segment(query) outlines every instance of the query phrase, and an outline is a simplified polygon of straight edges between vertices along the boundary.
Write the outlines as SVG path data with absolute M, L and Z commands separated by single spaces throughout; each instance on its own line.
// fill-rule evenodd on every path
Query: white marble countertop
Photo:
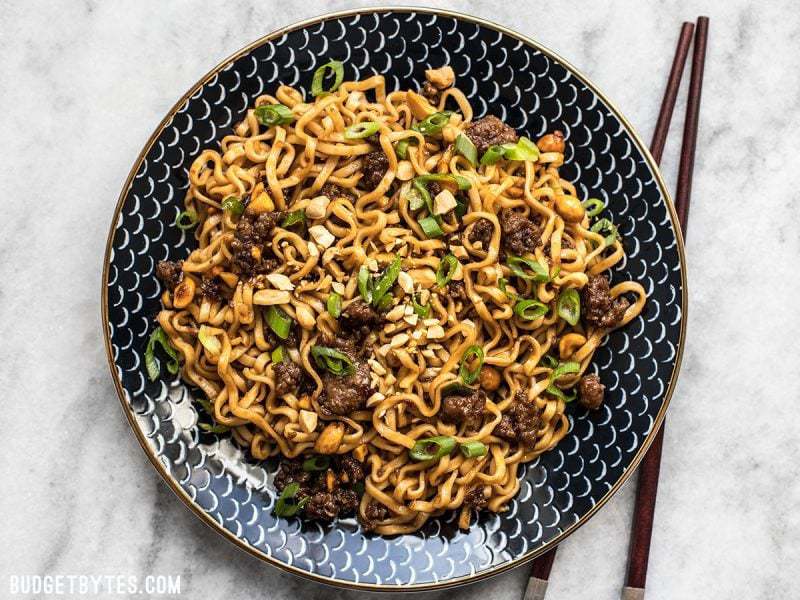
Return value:
M 250 3 L 148 2 L 3 2 L 0 26 L 0 135 L 0 188 L 6 207 L 0 224 L 0 387 L 3 391 L 4 482 L 0 500 L 0 596 L 5 597 L 13 574 L 181 574 L 186 598 L 220 599 L 285 598 L 354 598 L 363 596 L 317 585 L 284 574 L 244 554 L 199 522 L 168 490 L 142 453 L 119 407 L 108 372 L 100 324 L 100 265 L 112 209 L 130 166 L 152 130 L 176 99 L 220 59 L 273 29 L 320 13 L 371 3 L 317 0 Z M 794 575 L 800 563 L 800 481 L 796 339 L 800 334 L 797 303 L 800 287 L 793 259 L 800 251 L 799 194 L 790 187 L 797 174 L 800 72 L 796 67 L 800 16 L 791 2 L 706 1 L 558 3 L 484 2 L 428 2 L 486 17 L 530 35 L 568 58 L 600 85 L 648 140 L 651 134 L 681 21 L 708 13 L 711 23 L 688 251 L 689 269 L 689 333 L 680 383 L 670 408 L 646 597 L 652 600 L 747 598 L 751 600 L 799 598 Z M 623 583 L 634 486 L 629 484 L 590 522 L 562 544 L 552 571 L 549 600 L 615 600 Z M 523 568 L 460 590 L 416 596 L 520 600 L 528 574 Z M 663 164 L 667 181 L 674 186 L 683 110 L 680 102 Z

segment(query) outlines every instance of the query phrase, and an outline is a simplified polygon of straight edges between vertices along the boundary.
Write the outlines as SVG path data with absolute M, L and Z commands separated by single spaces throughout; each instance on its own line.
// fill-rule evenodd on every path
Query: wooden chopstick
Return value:
M 676 50 L 650 148 L 652 154 L 656 162 L 660 163 L 667 137 L 686 60 L 691 42 L 695 24 L 685 21 L 682 26 Z M 533 560 L 529 579 L 524 593 L 523 600 L 544 600 L 548 584 L 550 572 L 557 552 L 557 546 Z M 660 455 L 661 433 L 660 431 L 647 455 L 653 454 L 654 446 L 658 445 Z M 649 527 L 647 539 L 649 540 Z
M 645 587 L 655 505 L 656 500 L 664 431 L 663 424 L 639 469 L 639 477 L 629 553 L 629 564 L 626 585 L 622 591 L 622 600 L 643 600 Z M 685 237 L 687 231 L 688 217 L 699 117 L 699 113 L 709 22 L 708 17 L 701 16 L 698 20 L 695 35 L 693 58 L 682 144 L 676 198 L 676 209 L 680 226 Z

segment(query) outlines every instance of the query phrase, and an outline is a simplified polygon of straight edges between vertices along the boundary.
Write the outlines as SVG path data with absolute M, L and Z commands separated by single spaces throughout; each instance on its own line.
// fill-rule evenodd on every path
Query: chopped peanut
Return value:
M 455 74 L 453 70 L 450 66 L 444 66 L 436 69 L 429 69 L 425 71 L 426 79 L 439 89 L 445 89 L 454 85 L 455 81 Z
M 187 307 L 192 301 L 195 295 L 196 285 L 194 281 L 191 277 L 184 277 L 180 284 L 175 289 L 173 295 L 173 304 L 175 308 L 181 309 Z
M 344 425 L 339 422 L 330 422 L 323 430 L 317 439 L 314 448 L 317 453 L 322 454 L 334 454 L 338 450 L 344 435 Z

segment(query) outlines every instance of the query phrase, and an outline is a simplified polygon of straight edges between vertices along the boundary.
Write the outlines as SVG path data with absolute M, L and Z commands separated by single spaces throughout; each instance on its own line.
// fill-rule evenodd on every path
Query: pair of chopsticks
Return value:
M 694 48 L 679 167 L 676 196 L 676 210 L 682 233 L 686 236 L 697 136 L 700 106 L 709 21 L 708 17 L 700 16 L 696 25 L 687 21 L 683 23 L 650 149 L 652 155 L 658 164 L 661 160 L 685 65 L 694 33 Z M 626 584 L 622 591 L 621 600 L 644 600 L 644 595 L 661 459 L 664 430 L 663 423 L 640 466 L 629 552 L 629 560 Z M 524 600 L 544 600 L 551 568 L 557 551 L 557 547 L 534 560 L 529 581 L 524 596 Z

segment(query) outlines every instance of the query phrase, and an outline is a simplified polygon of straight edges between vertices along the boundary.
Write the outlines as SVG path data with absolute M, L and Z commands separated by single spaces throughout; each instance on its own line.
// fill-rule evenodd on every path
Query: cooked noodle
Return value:
M 556 201 L 577 198 L 576 188 L 558 174 L 565 155 L 540 140 L 538 160 L 504 160 L 477 168 L 454 150 L 453 141 L 473 120 L 473 111 L 463 92 L 453 86 L 442 90 L 435 110 L 454 110 L 440 134 L 426 137 L 411 127 L 419 121 L 419 96 L 407 91 L 387 91 L 382 75 L 361 80 L 344 82 L 336 91 L 307 102 L 301 91 L 285 86 L 256 100 L 256 106 L 281 104 L 292 109 L 293 123 L 264 127 L 252 109 L 216 149 L 205 149 L 190 166 L 186 209 L 198 216 L 197 247 L 182 264 L 182 284 L 190 280 L 189 300 L 176 301 L 177 292 L 164 291 L 158 321 L 181 358 L 181 378 L 201 389 L 213 406 L 213 420 L 256 459 L 307 457 L 321 452 L 320 436 L 338 437 L 342 429 L 324 429 L 334 421 L 344 425 L 331 453 L 362 458 L 367 475 L 357 511 L 363 519 L 370 505 L 388 509 L 373 526 L 380 535 L 413 532 L 442 511 L 460 509 L 459 525 L 468 526 L 471 510 L 465 499 L 471 490 L 482 490 L 488 511 L 502 511 L 519 490 L 519 466 L 550 450 L 568 433 L 566 402 L 610 329 L 627 324 L 641 312 L 646 296 L 640 284 L 622 281 L 609 289 L 612 300 L 626 295 L 633 300 L 613 327 L 592 326 L 581 320 L 571 327 L 554 308 L 562 289 L 583 289 L 591 277 L 603 274 L 624 258 L 622 244 L 592 229 L 588 214 L 574 222 L 563 219 Z M 345 309 L 360 298 L 357 276 L 362 265 L 378 276 L 397 256 L 414 283 L 413 295 L 394 283 L 392 304 L 384 308 L 384 323 L 366 338 L 359 362 L 368 361 L 372 390 L 366 403 L 348 414 L 333 414 L 321 403 L 326 375 L 312 356 L 311 348 L 347 334 L 325 307 L 328 298 L 339 289 Z M 234 264 L 237 224 L 242 217 L 221 205 L 226 198 L 249 199 L 248 214 L 269 209 L 282 214 L 307 209 L 328 183 L 348 192 L 329 199 L 322 218 L 308 220 L 306 227 L 275 226 L 265 246 L 253 251 L 253 261 L 273 259 L 274 273 L 286 275 L 293 289 L 280 292 L 264 273 L 249 276 Z M 471 346 L 481 347 L 485 357 L 480 379 L 496 373 L 500 382 L 489 383 L 484 408 L 477 422 L 452 423 L 440 416 L 445 396 L 459 378 L 461 357 Z M 446 181 L 439 186 L 467 202 L 465 215 L 443 214 L 440 237 L 428 238 L 419 224 L 420 210 L 413 210 L 410 178 L 430 173 L 454 174 L 468 179 L 470 188 L 460 192 Z M 307 392 L 278 393 L 271 353 L 281 341 L 271 334 L 264 303 L 276 300 L 299 329 L 297 349 L 286 346 L 287 358 L 299 364 L 308 379 Z M 515 277 L 504 249 L 501 213 L 506 208 L 538 224 L 540 238 L 531 258 L 545 267 L 548 282 Z M 447 435 L 460 444 L 479 440 L 487 447 L 486 455 L 468 458 L 457 449 L 438 460 L 413 461 L 409 454 L 418 439 Z M 526 444 L 495 435 L 495 429 L 517 401 L 525 401 L 536 415 L 535 442 Z M 436 285 L 436 270 L 448 251 L 459 260 L 452 281 L 463 283 L 464 300 Z M 362 185 L 367 153 L 383 151 L 389 167 L 373 191 Z M 538 300 L 549 308 L 545 315 L 527 321 L 513 312 L 519 298 Z M 378 133 L 367 139 L 344 139 L 345 128 L 361 121 L 379 123 Z M 546 354 L 578 363 L 580 369 L 552 381 L 553 361 L 543 360 Z M 482 218 L 492 224 L 488 248 L 470 234 Z M 305 229 L 323 224 L 335 239 L 328 249 Z M 426 319 L 411 312 L 412 298 L 432 311 Z M 406 161 L 399 159 L 396 148 L 401 140 L 409 140 Z M 216 281 L 220 294 L 200 293 L 206 281 Z M 198 338 L 202 325 L 206 343 Z

